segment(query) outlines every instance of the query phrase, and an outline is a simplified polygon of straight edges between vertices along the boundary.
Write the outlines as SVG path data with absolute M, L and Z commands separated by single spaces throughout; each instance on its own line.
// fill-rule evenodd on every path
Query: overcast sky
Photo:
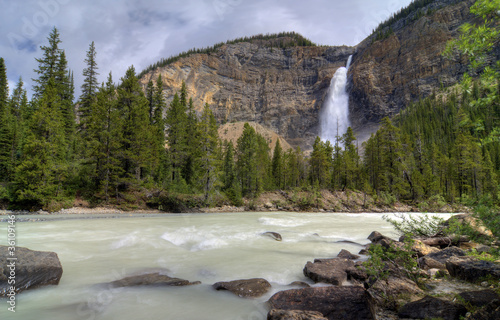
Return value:
M 382 21 L 401 8 L 408 5 L 412 0 L 208 0 L 42 0 L 0 0 L 0 57 L 5 58 L 11 90 L 21 75 L 27 88 L 31 91 L 33 71 L 37 66 L 35 59 L 42 56 L 40 45 L 47 45 L 47 37 L 54 26 L 59 29 L 62 42 L 59 46 L 66 51 L 69 66 L 74 72 L 78 95 L 81 87 L 85 56 L 91 41 L 95 42 L 100 81 L 104 81 L 111 70 L 117 83 L 129 66 L 133 64 L 138 72 L 163 57 L 168 57 L 189 49 L 209 46 L 230 39 L 262 33 L 275 33 L 283 31 L 296 31 L 316 43 L 324 45 L 355 45 L 365 38 Z

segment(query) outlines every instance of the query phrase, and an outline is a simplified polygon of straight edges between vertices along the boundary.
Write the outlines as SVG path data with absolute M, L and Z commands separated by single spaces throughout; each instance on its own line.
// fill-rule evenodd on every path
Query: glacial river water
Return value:
M 232 319 L 265 319 L 267 312 L 265 303 L 274 292 L 291 288 L 288 284 L 294 281 L 307 281 L 302 272 L 304 265 L 315 258 L 334 258 L 342 248 L 356 254 L 367 241 L 367 237 L 374 229 L 393 238 L 397 236 L 391 225 L 383 220 L 381 214 L 303 213 L 235 213 L 129 216 L 121 215 L 117 218 L 97 214 L 95 219 L 76 215 L 18 216 L 18 219 L 34 218 L 48 220 L 16 223 L 16 239 L 19 246 L 42 251 L 55 251 L 58 255 L 64 270 L 59 285 L 42 287 L 17 294 L 16 313 L 8 312 L 6 299 L 0 299 L 0 319 L 38 320 L 107 319 L 133 320 L 142 319 Z M 128 275 L 160 270 L 170 276 L 195 281 L 202 281 L 201 285 L 182 287 L 143 287 L 110 289 L 100 284 L 120 279 Z M 228 292 L 214 291 L 211 286 L 215 282 L 249 278 L 262 277 L 271 282 L 273 288 L 266 296 L 256 299 L 240 299 Z M 7 222 L 0 224 L 0 244 L 7 244 Z M 282 234 L 283 241 L 279 242 L 261 235 L 268 230 Z

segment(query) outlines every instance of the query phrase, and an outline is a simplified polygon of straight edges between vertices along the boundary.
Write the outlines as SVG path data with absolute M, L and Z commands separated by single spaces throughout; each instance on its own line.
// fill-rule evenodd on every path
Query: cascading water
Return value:
M 349 108 L 348 103 L 349 97 L 346 91 L 347 77 L 347 72 L 350 65 L 352 56 L 349 56 L 346 66 L 338 68 L 331 80 L 331 81 L 327 97 L 323 105 L 320 117 L 320 136 L 323 141 L 327 141 L 328 140 L 333 143 L 337 135 L 341 136 L 346 132 L 349 125 Z

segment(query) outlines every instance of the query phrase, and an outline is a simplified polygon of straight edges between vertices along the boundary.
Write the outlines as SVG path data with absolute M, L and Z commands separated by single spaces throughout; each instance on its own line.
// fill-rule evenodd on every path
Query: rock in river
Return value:
M 193 282 L 186 280 L 177 278 L 173 278 L 163 274 L 159 273 L 147 273 L 149 274 L 135 275 L 131 276 L 118 280 L 109 283 L 110 287 L 118 288 L 121 287 L 146 286 L 183 286 L 200 284 L 201 282 L 197 281 Z
M 346 269 L 356 266 L 352 260 L 340 258 L 334 258 L 332 259 L 315 259 L 314 262 L 307 262 L 307 263 L 303 270 L 304 275 L 310 278 L 315 282 L 321 282 L 328 283 L 336 285 L 342 285 L 343 282 L 347 281 L 347 276 Z
M 282 241 L 282 237 L 279 233 L 275 232 L 266 232 L 261 234 L 263 235 L 261 236 L 267 236 L 272 238 L 277 241 Z
M 20 292 L 28 289 L 46 285 L 58 285 L 63 272 L 62 266 L 56 253 L 50 252 L 36 251 L 21 247 L 15 247 L 15 251 L 11 251 L 7 246 L 0 246 L 0 296 L 5 296 L 11 286 L 8 282 L 11 272 L 15 272 L 15 291 Z M 16 258 L 16 260 L 9 261 L 8 258 Z M 15 267 L 9 266 L 14 262 Z M 15 254 L 10 256 L 10 251 Z
M 236 280 L 227 282 L 218 282 L 212 285 L 215 290 L 227 290 L 231 292 L 240 297 L 250 298 L 254 298 L 259 297 L 263 295 L 268 292 L 272 285 L 266 280 L 261 278 L 255 278 L 253 279 Z
M 313 311 L 319 312 L 326 318 L 330 320 L 341 319 L 341 320 L 360 319 L 374 319 L 374 314 L 372 302 L 368 294 L 363 288 L 356 286 L 342 287 L 330 286 L 328 287 L 314 287 L 308 288 L 287 290 L 279 292 L 272 296 L 268 302 L 270 305 L 271 309 Z

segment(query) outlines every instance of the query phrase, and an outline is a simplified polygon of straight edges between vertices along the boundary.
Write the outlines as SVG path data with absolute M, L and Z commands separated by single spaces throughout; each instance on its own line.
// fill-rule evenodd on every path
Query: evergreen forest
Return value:
M 118 81 L 110 73 L 104 83 L 98 83 L 100 68 L 96 62 L 97 49 L 92 42 L 87 51 L 80 96 L 76 98 L 72 71 L 68 69 L 68 63 L 58 29 L 52 30 L 39 58 L 30 100 L 21 77 L 10 94 L 6 70 L 8 63 L 0 57 L 0 206 L 16 209 L 36 210 L 42 208 L 52 211 L 71 206 L 77 197 L 95 204 L 121 205 L 134 203 L 139 194 L 149 205 L 165 210 L 170 210 L 168 198 L 183 202 L 186 207 L 219 205 L 223 203 L 242 205 L 242 198 L 253 199 L 263 192 L 277 190 L 349 190 L 358 191 L 389 203 L 399 201 L 419 205 L 423 208 L 430 203 L 499 204 L 500 150 L 500 62 L 487 63 L 486 55 L 498 44 L 500 37 L 494 2 L 478 1 L 471 9 L 482 22 L 476 25 L 464 24 L 459 39 L 449 43 L 445 55 L 459 51 L 469 58 L 470 71 L 457 86 L 436 89 L 435 93 L 408 106 L 397 117 L 383 119 L 380 129 L 362 146 L 358 144 L 352 128 L 334 141 L 326 141 L 316 138 L 311 154 L 306 156 L 300 149 L 283 150 L 279 142 L 272 151 L 268 141 L 247 123 L 236 144 L 219 140 L 218 125 L 209 105 L 197 112 L 184 84 L 168 106 L 164 97 L 162 77 L 149 82 L 145 90 L 140 86 L 138 74 L 132 65 Z M 291 34 L 300 45 L 313 45 L 301 37 Z

